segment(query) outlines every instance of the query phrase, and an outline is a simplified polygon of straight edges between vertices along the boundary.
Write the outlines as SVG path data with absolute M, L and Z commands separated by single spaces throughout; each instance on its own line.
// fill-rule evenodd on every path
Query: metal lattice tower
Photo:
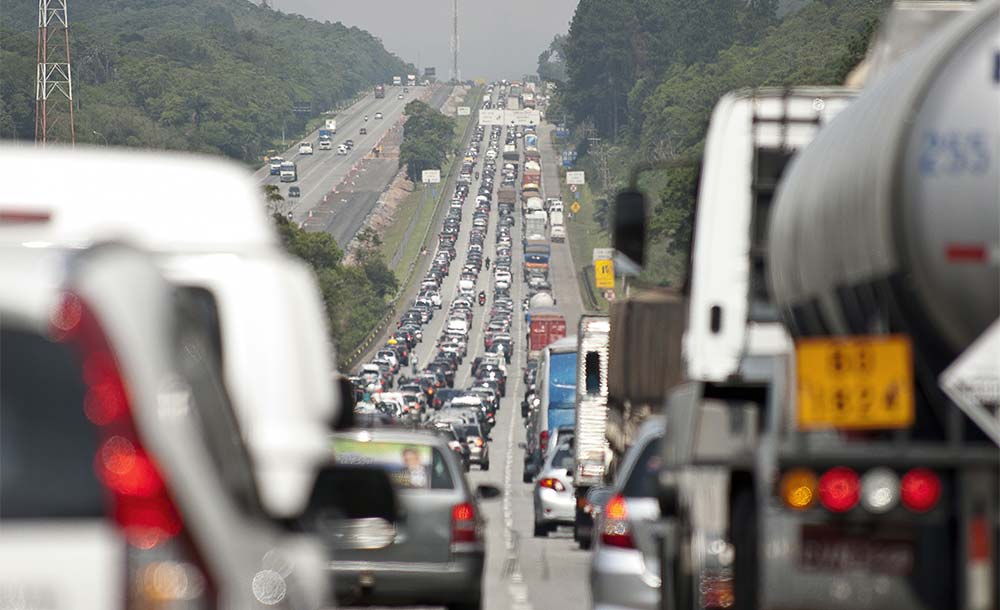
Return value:
M 43 145 L 50 142 L 75 143 L 75 136 L 72 79 L 68 33 L 67 0 L 38 0 L 38 28 L 37 51 L 35 141 Z
M 451 39 L 452 63 L 452 77 L 455 82 L 460 82 L 460 75 L 458 66 L 459 50 L 459 37 L 458 0 L 452 0 L 452 26 L 453 24 Z

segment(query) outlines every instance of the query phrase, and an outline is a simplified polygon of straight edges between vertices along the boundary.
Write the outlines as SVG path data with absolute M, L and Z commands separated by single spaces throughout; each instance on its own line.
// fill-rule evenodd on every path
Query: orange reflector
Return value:
M 782 499 L 788 507 L 797 510 L 803 510 L 811 506 L 816 494 L 817 478 L 812 471 L 804 469 L 795 469 L 787 472 L 783 475 L 780 484 L 780 493 Z

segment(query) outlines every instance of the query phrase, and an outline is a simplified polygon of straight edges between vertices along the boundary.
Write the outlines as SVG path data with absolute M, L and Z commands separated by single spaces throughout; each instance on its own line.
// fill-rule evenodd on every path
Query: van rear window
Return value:
M 0 330 L 0 422 L 0 520 L 21 519 L 98 518 L 105 514 L 106 495 L 94 472 L 94 459 L 97 454 L 98 434 L 95 426 L 88 421 L 84 413 L 85 386 L 83 382 L 80 358 L 72 347 L 54 342 L 36 332 L 2 326 Z

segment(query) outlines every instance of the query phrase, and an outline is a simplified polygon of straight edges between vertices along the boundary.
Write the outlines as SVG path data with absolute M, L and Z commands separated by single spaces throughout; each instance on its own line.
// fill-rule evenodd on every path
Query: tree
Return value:
M 543 80 L 558 82 L 564 82 L 567 78 L 565 55 L 565 47 L 567 36 L 563 34 L 556 34 L 548 48 L 539 55 L 538 62 L 538 75 Z
M 415 182 L 419 180 L 422 171 L 426 169 L 440 169 L 454 144 L 455 125 L 453 120 L 419 100 L 414 100 L 407 104 L 405 111 L 407 118 L 404 124 L 403 141 L 400 148 L 400 167 L 406 167 L 409 179 Z

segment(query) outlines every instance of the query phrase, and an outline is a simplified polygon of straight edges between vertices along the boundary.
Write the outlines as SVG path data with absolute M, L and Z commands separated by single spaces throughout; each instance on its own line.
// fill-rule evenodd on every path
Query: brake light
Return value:
M 544 478 L 540 479 L 538 483 L 540 487 L 552 489 L 558 492 L 565 491 L 565 487 L 562 482 L 557 479 L 551 478 Z
M 941 490 L 940 478 L 931 470 L 924 468 L 915 468 L 906 473 L 901 479 L 901 499 L 904 506 L 915 512 L 926 512 L 935 506 L 940 498 Z
M 622 495 L 615 495 L 609 500 L 604 509 L 603 529 L 601 535 L 602 543 L 611 546 L 629 549 L 634 549 L 635 545 L 631 535 L 631 529 L 627 520 L 628 514 L 626 500 Z
M 857 473 L 850 468 L 842 467 L 833 467 L 819 478 L 818 494 L 821 504 L 830 511 L 840 513 L 847 512 L 858 503 L 860 494 L 860 482 Z
M 548 430 L 542 430 L 539 435 L 539 444 L 542 452 L 544 453 L 547 449 L 549 434 Z
M 471 545 L 477 544 L 480 539 L 480 531 L 477 522 L 474 505 L 467 502 L 453 506 L 452 511 L 452 523 L 451 546 L 452 551 L 465 550 Z
M 474 444 L 478 447 L 482 447 L 484 444 L 484 440 L 480 437 L 476 437 L 474 440 Z
M 51 332 L 56 340 L 74 345 L 81 354 L 83 380 L 87 389 L 84 401 L 85 416 L 97 427 L 100 441 L 94 464 L 97 476 L 111 496 L 112 518 L 121 529 L 130 547 L 126 559 L 128 596 L 139 608 L 162 603 L 191 603 L 183 608 L 202 609 L 215 608 L 215 589 L 196 550 L 184 532 L 184 523 L 154 460 L 146 451 L 136 428 L 127 389 L 115 356 L 97 319 L 78 296 L 68 294 L 51 319 Z

